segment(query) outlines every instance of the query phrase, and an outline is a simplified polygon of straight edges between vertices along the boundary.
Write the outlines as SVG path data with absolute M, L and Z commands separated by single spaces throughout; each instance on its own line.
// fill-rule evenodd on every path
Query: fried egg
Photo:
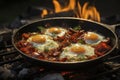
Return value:
M 47 29 L 46 28 L 45 34 L 50 36 L 55 37 L 59 36 L 60 37 L 64 35 L 67 31 L 66 29 L 58 27 L 52 27 Z
M 70 61 L 77 61 L 86 60 L 88 56 L 89 57 L 95 55 L 94 50 L 95 49 L 90 46 L 81 44 L 79 43 L 75 43 L 77 44 L 72 44 L 69 46 L 64 48 L 62 53 L 60 54 L 60 58 L 67 58 L 69 62 Z
M 93 32 L 87 32 L 84 36 L 85 43 L 87 44 L 94 45 L 98 44 L 102 41 L 104 40 L 104 36 L 101 35 L 97 33 Z
M 28 38 L 27 41 L 28 42 L 32 44 L 32 46 L 36 48 L 36 50 L 37 48 L 39 52 L 43 52 L 47 50 L 47 51 L 58 47 L 59 46 L 58 43 L 52 40 L 52 37 L 51 37 L 47 35 L 35 34 L 37 35 L 34 35 Z

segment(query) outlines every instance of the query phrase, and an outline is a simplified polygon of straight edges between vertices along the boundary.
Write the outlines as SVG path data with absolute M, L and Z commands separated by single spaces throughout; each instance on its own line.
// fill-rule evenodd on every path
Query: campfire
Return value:
M 89 2 L 84 3 L 83 6 L 82 6 L 78 0 L 68 0 L 70 1 L 66 4 L 68 5 L 62 6 L 64 5 L 60 4 L 58 0 L 54 0 L 52 1 L 54 6 L 54 10 L 43 9 L 41 15 L 42 19 L 43 18 L 47 15 L 58 13 L 70 11 L 73 11 L 74 15 L 72 17 L 82 18 L 87 19 L 93 20 L 99 22 L 100 22 L 100 15 L 98 11 L 94 5 L 90 5 Z

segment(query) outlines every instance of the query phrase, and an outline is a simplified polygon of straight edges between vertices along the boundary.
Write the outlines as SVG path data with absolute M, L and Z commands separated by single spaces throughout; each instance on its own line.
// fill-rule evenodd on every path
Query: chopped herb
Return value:
M 52 37 L 55 37 L 57 35 L 54 33 L 52 33 Z
M 77 26 L 73 27 L 73 30 L 77 30 L 75 31 L 80 30 L 81 30 L 81 26 Z
M 84 40 L 80 39 L 78 42 L 82 44 L 84 44 Z
M 42 26 L 38 26 L 38 28 L 40 31 L 41 32 L 42 32 L 46 29 Z
M 68 52 L 68 50 L 66 49 L 64 49 L 64 52 Z
M 44 51 L 46 52 L 50 51 L 49 50 L 46 46 Z
M 78 56 L 80 60 L 86 60 L 86 56 L 84 55 L 80 55 Z

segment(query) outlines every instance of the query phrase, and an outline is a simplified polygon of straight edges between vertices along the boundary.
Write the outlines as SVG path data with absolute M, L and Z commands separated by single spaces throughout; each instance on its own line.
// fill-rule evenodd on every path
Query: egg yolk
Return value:
M 85 49 L 83 47 L 79 46 L 73 46 L 72 48 L 71 46 L 71 51 L 79 54 L 80 53 L 84 53 L 85 51 Z
M 97 35 L 93 33 L 88 33 L 90 34 L 86 34 L 85 37 L 86 40 L 97 40 L 98 38 L 98 36 Z
M 57 34 L 61 32 L 62 31 L 58 28 L 53 27 L 49 29 L 49 32 Z
M 36 36 L 32 36 L 32 41 L 38 43 L 44 43 L 46 40 L 47 39 L 43 36 L 39 35 L 34 35 Z

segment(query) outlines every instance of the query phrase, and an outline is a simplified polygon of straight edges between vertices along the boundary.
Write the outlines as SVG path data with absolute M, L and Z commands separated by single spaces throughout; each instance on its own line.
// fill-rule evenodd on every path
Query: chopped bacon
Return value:
M 67 47 L 66 46 L 70 45 L 70 44 L 69 40 L 66 39 L 62 41 L 60 45 L 63 47 Z
M 60 36 L 62 37 L 56 36 L 58 37 L 53 39 L 56 41 L 62 42 L 66 37 L 64 36 Z
M 78 42 L 79 38 L 84 32 L 83 31 L 79 31 L 71 35 L 69 39 L 70 41 L 70 42 L 74 43 Z

